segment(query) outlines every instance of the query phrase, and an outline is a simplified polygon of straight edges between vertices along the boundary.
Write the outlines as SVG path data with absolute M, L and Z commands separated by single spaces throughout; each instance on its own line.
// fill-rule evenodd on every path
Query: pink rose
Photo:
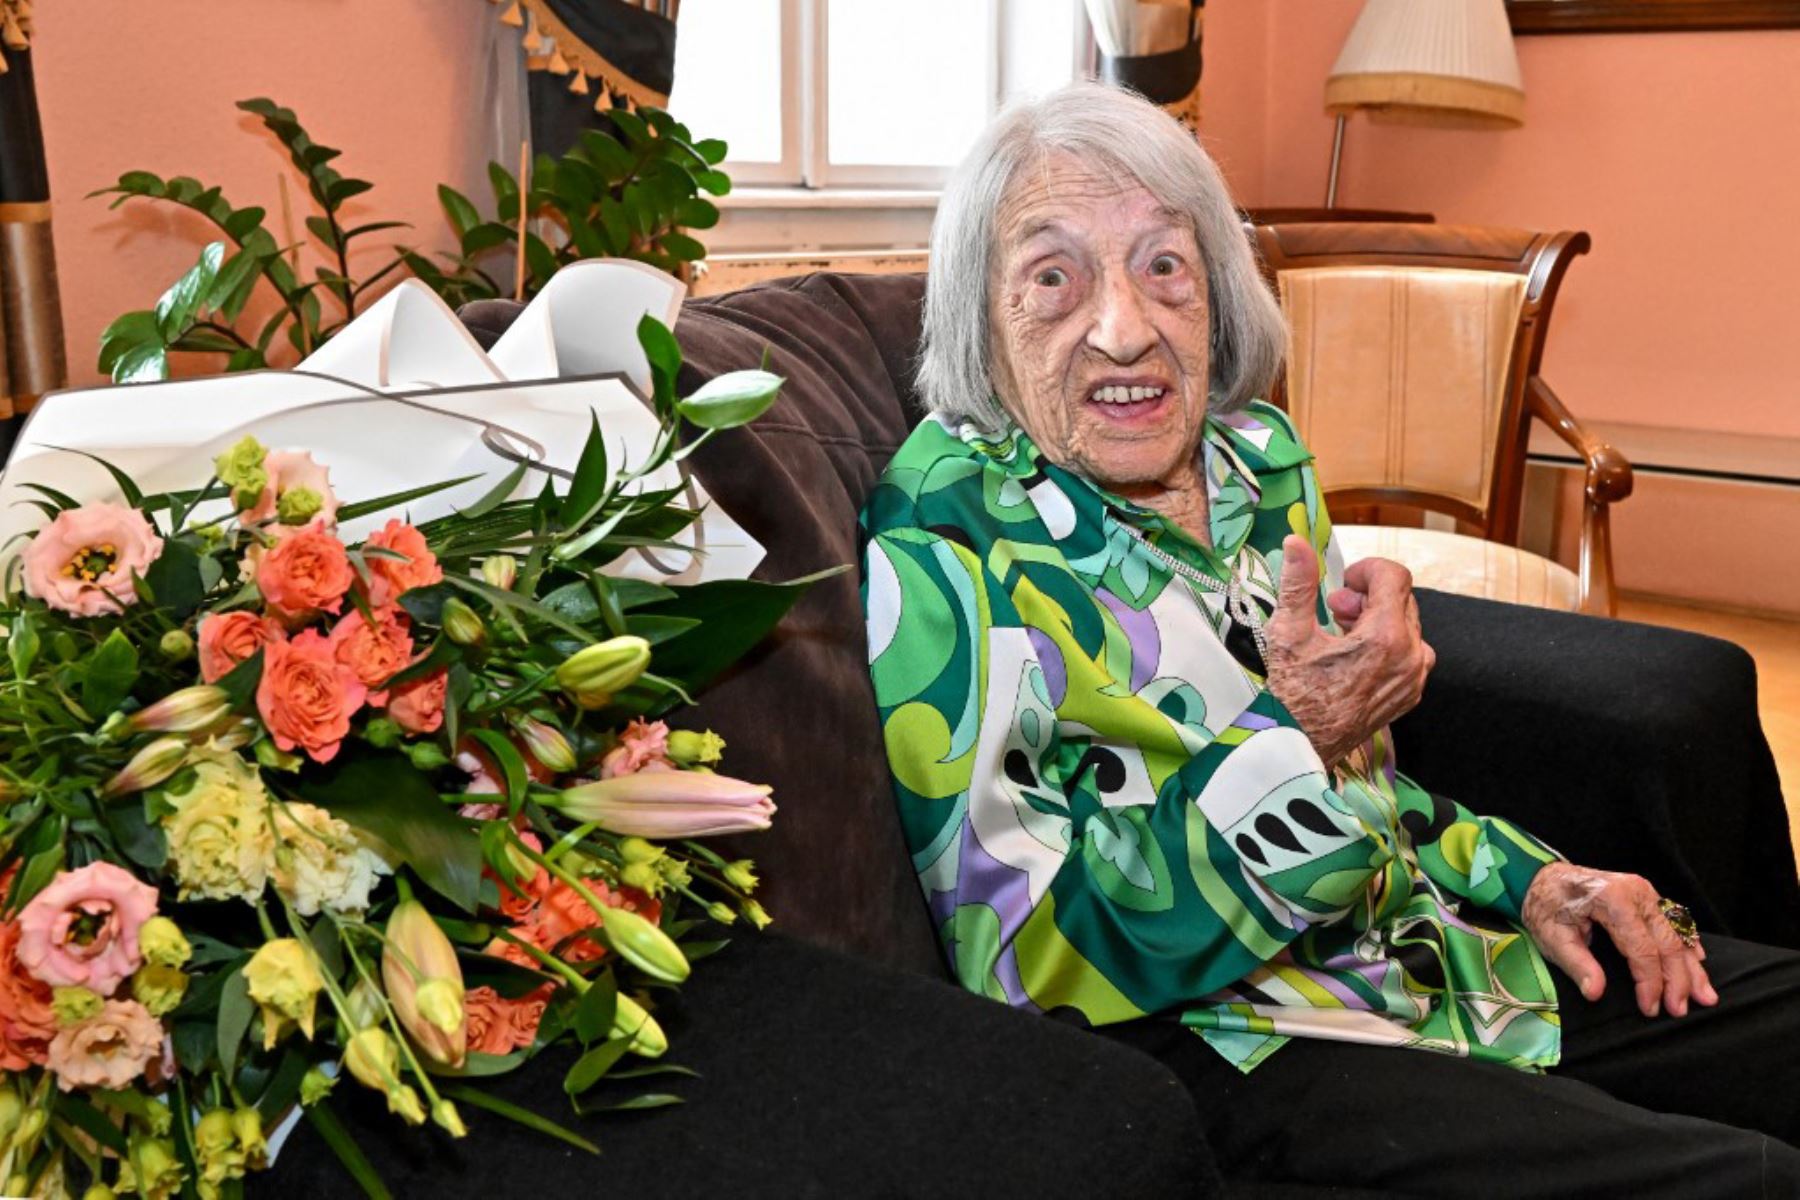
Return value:
M 34 537 L 22 554 L 26 589 L 51 607 L 76 616 L 90 617 L 118 611 L 137 602 L 133 573 L 142 577 L 160 555 L 164 544 L 149 521 L 136 510 L 123 504 L 99 503 L 62 511 Z
M 97 862 L 58 875 L 26 905 L 19 918 L 21 932 L 17 953 L 19 963 L 36 978 L 53 986 L 85 986 L 104 996 L 109 995 L 142 964 L 137 935 L 144 921 L 156 913 L 157 891 L 111 863 Z
M 338 661 L 349 667 L 366 686 L 373 689 L 401 671 L 411 662 L 414 648 L 408 617 L 397 605 L 374 610 L 375 623 L 371 625 L 359 611 L 353 611 L 336 625 L 330 635 Z M 388 692 L 370 690 L 368 704 L 378 707 L 387 704 Z
M 437 583 L 442 580 L 442 570 L 419 529 L 397 519 L 390 519 L 383 529 L 367 538 L 364 548 L 390 551 L 399 558 L 383 554 L 369 554 L 365 559 L 369 577 L 369 599 L 372 606 L 380 607 L 391 603 L 407 590 Z
M 464 1001 L 469 1050 L 490 1055 L 504 1055 L 532 1045 L 554 986 L 547 984 L 515 1000 L 507 1000 L 491 987 L 484 986 L 471 989 L 465 993 Z
M 274 451 L 265 456 L 263 467 L 268 477 L 268 483 L 254 505 L 240 513 L 240 521 L 246 524 L 276 521 L 280 496 L 301 487 L 307 489 L 319 497 L 320 507 L 315 517 L 328 529 L 334 529 L 340 504 L 330 485 L 328 469 L 314 461 L 309 453 L 286 451 Z M 296 527 L 273 524 L 265 532 L 278 537 L 283 536 L 283 530 Z
M 251 656 L 267 642 L 286 637 L 279 624 L 258 614 L 241 610 L 228 613 L 211 614 L 202 619 L 198 629 L 198 653 L 202 679 L 206 684 L 214 683 Z
M 304 619 L 319 611 L 336 614 L 355 579 L 344 544 L 317 522 L 286 538 L 264 554 L 256 569 L 256 585 L 274 614 L 290 623 Z
M 164 1032 L 162 1026 L 141 1003 L 129 1000 L 108 1000 L 97 1015 L 60 1030 L 50 1044 L 47 1063 L 57 1077 L 59 1087 L 66 1092 L 81 1088 L 120 1089 L 137 1079 L 164 1051 Z
M 388 701 L 388 714 L 405 733 L 418 735 L 435 733 L 443 724 L 443 711 L 447 694 L 447 672 L 441 669 L 425 676 L 413 679 L 392 689 Z
M 669 729 L 663 721 L 647 722 L 639 718 L 631 721 L 619 735 L 618 745 L 604 756 L 601 766 L 601 778 L 613 778 L 632 774 L 647 770 L 671 770 L 676 767 L 666 754 Z
M 368 690 L 351 669 L 338 661 L 333 644 L 316 630 L 306 630 L 291 641 L 268 642 L 257 697 L 257 707 L 278 748 L 289 753 L 300 747 L 316 762 L 330 762 L 349 730 L 351 716 L 363 705 Z

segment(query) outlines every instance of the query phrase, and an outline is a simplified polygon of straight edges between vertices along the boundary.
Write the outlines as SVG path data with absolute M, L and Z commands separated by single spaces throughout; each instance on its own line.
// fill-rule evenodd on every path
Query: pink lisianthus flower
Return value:
M 81 1022 L 60 1029 L 49 1045 L 48 1064 L 63 1091 L 96 1087 L 110 1089 L 121 1089 L 142 1075 L 153 1062 L 159 1062 L 166 1043 L 161 1023 L 137 1000 L 107 1000 L 100 1012 Z
M 118 611 L 138 601 L 133 575 L 143 576 L 161 553 L 164 544 L 149 521 L 138 511 L 124 504 L 96 503 L 62 511 L 32 539 L 22 556 L 27 591 L 53 608 L 77 616 L 90 617 Z
M 263 466 L 269 481 L 253 506 L 241 512 L 240 521 L 244 523 L 271 522 L 264 532 L 278 538 L 317 519 L 329 530 L 336 529 L 336 516 L 340 503 L 330 485 L 328 468 L 314 461 L 310 453 L 287 451 L 272 451 L 265 457 Z M 282 495 L 302 489 L 308 491 L 319 500 L 317 509 L 303 521 L 286 526 L 278 520 Z
M 143 923 L 157 912 L 157 891 L 111 863 L 97 862 L 59 875 L 27 904 L 19 917 L 20 935 L 17 956 L 19 963 L 36 978 L 53 986 L 84 986 L 106 997 L 143 964 L 137 937 Z
M 674 770 L 676 765 L 667 756 L 669 729 L 663 721 L 647 722 L 637 717 L 620 733 L 618 744 L 603 757 L 601 765 L 601 778 L 608 779 L 634 774 L 643 771 Z

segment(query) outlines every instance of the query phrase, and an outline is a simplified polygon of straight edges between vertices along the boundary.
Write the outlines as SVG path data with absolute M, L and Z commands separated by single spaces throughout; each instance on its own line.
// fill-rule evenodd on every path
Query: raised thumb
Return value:
M 1308 541 L 1297 535 L 1289 535 L 1283 542 L 1283 558 L 1278 597 L 1278 610 L 1292 619 L 1302 619 L 1311 624 L 1317 624 L 1317 605 L 1320 580 L 1318 556 Z

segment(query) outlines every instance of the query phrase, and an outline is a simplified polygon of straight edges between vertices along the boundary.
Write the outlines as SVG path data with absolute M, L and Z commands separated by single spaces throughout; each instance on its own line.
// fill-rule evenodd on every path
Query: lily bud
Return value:
M 102 787 L 102 796 L 111 798 L 145 790 L 168 779 L 183 765 L 190 746 L 183 738 L 166 736 L 153 740 L 140 749 L 119 772 Z
M 18 1128 L 24 1111 L 24 1103 L 18 1094 L 9 1086 L 0 1086 L 0 1147 L 4 1147 Z
M 379 990 L 366 979 L 360 979 L 347 995 L 345 1001 L 345 1014 L 355 1030 L 360 1030 L 378 1024 L 382 1018 L 383 1008 Z
M 432 1107 L 432 1120 L 453 1137 L 460 1138 L 467 1136 L 467 1130 L 455 1106 L 447 1099 L 440 1098 Z
M 427 1058 L 441 1065 L 460 1067 L 465 1060 L 467 1035 L 462 972 L 452 943 L 417 900 L 407 900 L 398 905 L 388 921 L 382 960 L 382 976 L 388 998 L 403 1028 Z
M 707 907 L 706 911 L 708 918 L 721 925 L 729 926 L 735 922 L 737 914 L 730 906 L 722 902 L 712 902 Z
M 357 1031 L 351 1038 L 344 1053 L 344 1066 L 358 1082 L 369 1088 L 386 1094 L 399 1087 L 399 1050 L 385 1029 L 377 1024 Z
M 655 979 L 670 983 L 679 983 L 688 977 L 691 967 L 677 944 L 657 926 L 644 917 L 628 909 L 608 907 L 603 915 L 602 931 L 608 944 L 627 961 Z
M 666 747 L 668 755 L 672 760 L 683 766 L 714 765 L 719 762 L 726 744 L 723 739 L 711 731 L 678 730 L 670 731 Z
M 639 636 L 624 635 L 585 647 L 566 659 L 555 671 L 556 683 L 584 709 L 598 709 L 610 703 L 614 694 L 635 683 L 647 667 L 650 660 L 649 642 Z
M 636 1000 L 622 992 L 616 996 L 615 1015 L 611 1037 L 630 1037 L 629 1052 L 650 1058 L 659 1057 L 666 1051 L 668 1044 L 666 1036 L 659 1024 Z
M 180 663 L 192 657 L 195 649 L 194 638 L 183 629 L 177 628 L 167 632 L 159 639 L 158 648 L 163 658 L 172 663 Z
M 527 717 L 513 722 L 514 728 L 535 760 L 555 774 L 566 774 L 574 771 L 578 764 L 573 748 L 560 730 L 546 723 Z
M 412 741 L 404 744 L 402 748 L 412 765 L 417 769 L 423 771 L 432 771 L 447 765 L 450 759 L 440 746 L 430 741 Z
M 230 715 L 231 707 L 228 694 L 216 685 L 194 685 L 177 691 L 131 716 L 124 723 L 123 728 L 130 733 L 150 732 L 188 734 L 202 732 L 219 723 Z
M 409 1124 L 422 1125 L 425 1120 L 425 1114 L 417 1092 L 409 1085 L 402 1085 L 388 1092 L 387 1097 L 389 1110 L 400 1117 Z
M 444 600 L 441 617 L 443 631 L 452 642 L 462 646 L 478 647 L 486 641 L 486 628 L 480 616 L 465 603 L 454 597 Z
M 238 750 L 249 744 L 261 733 L 261 728 L 257 722 L 246 718 L 241 718 L 227 724 L 221 732 L 214 733 L 209 739 L 209 744 L 214 748 L 220 750 Z
M 483 560 L 481 569 L 484 580 L 493 587 L 510 591 L 514 586 L 517 575 L 517 560 L 511 555 L 500 554 L 489 556 Z
M 663 839 L 690 838 L 768 829 L 776 806 L 768 799 L 772 788 L 727 777 L 690 771 L 653 771 L 600 780 L 568 789 L 548 803 L 578 822 L 595 822 L 613 833 Z
M 623 862 L 653 864 L 667 853 L 663 848 L 642 838 L 633 836 L 624 838 L 619 842 L 618 849 Z
M 44 1108 L 40 1106 L 26 1108 L 20 1119 L 14 1141 L 15 1146 L 29 1145 L 35 1142 L 47 1127 L 48 1117 Z

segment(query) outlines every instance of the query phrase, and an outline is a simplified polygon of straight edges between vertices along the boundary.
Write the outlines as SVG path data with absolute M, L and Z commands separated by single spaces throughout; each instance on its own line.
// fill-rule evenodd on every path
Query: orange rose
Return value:
M 211 614 L 202 619 L 198 631 L 198 655 L 203 683 L 212 684 L 251 656 L 268 641 L 285 636 L 279 624 L 249 611 L 235 611 L 229 613 Z
M 272 611 L 291 624 L 319 611 L 336 614 L 355 578 L 344 545 L 318 522 L 281 540 L 263 556 L 256 570 L 256 584 Z
M 257 692 L 257 707 L 278 748 L 289 753 L 300 747 L 316 762 L 330 762 L 349 730 L 351 716 L 366 701 L 367 688 L 350 668 L 338 661 L 332 643 L 315 630 L 308 630 L 290 641 L 271 642 L 266 645 L 264 666 Z
M 425 676 L 413 679 L 392 689 L 388 698 L 388 714 L 407 734 L 428 734 L 436 732 L 443 724 L 443 712 L 447 691 L 447 672 L 441 669 Z
M 490 1055 L 504 1055 L 532 1045 L 554 986 L 546 985 L 516 1000 L 503 999 L 494 988 L 484 986 L 468 990 L 464 998 L 469 1050 Z
M 370 603 L 377 607 L 393 603 L 404 591 L 437 583 L 442 579 L 442 570 L 419 530 L 397 519 L 391 519 L 384 528 L 366 539 L 365 548 L 386 550 L 405 557 L 399 558 L 383 555 L 368 555 L 366 559 Z
M 366 687 L 374 689 L 405 668 L 412 659 L 414 646 L 407 615 L 395 605 L 374 610 L 375 623 L 371 626 L 360 611 L 353 611 L 337 624 L 330 634 L 337 660 L 351 669 Z M 378 707 L 387 704 L 388 692 L 371 690 L 367 698 L 370 705 Z
M 57 1021 L 51 1007 L 52 988 L 24 970 L 16 959 L 21 930 L 17 920 L 0 924 L 0 1070 L 16 1072 L 33 1065 L 43 1065 L 47 1059 L 49 1042 L 57 1032 Z

